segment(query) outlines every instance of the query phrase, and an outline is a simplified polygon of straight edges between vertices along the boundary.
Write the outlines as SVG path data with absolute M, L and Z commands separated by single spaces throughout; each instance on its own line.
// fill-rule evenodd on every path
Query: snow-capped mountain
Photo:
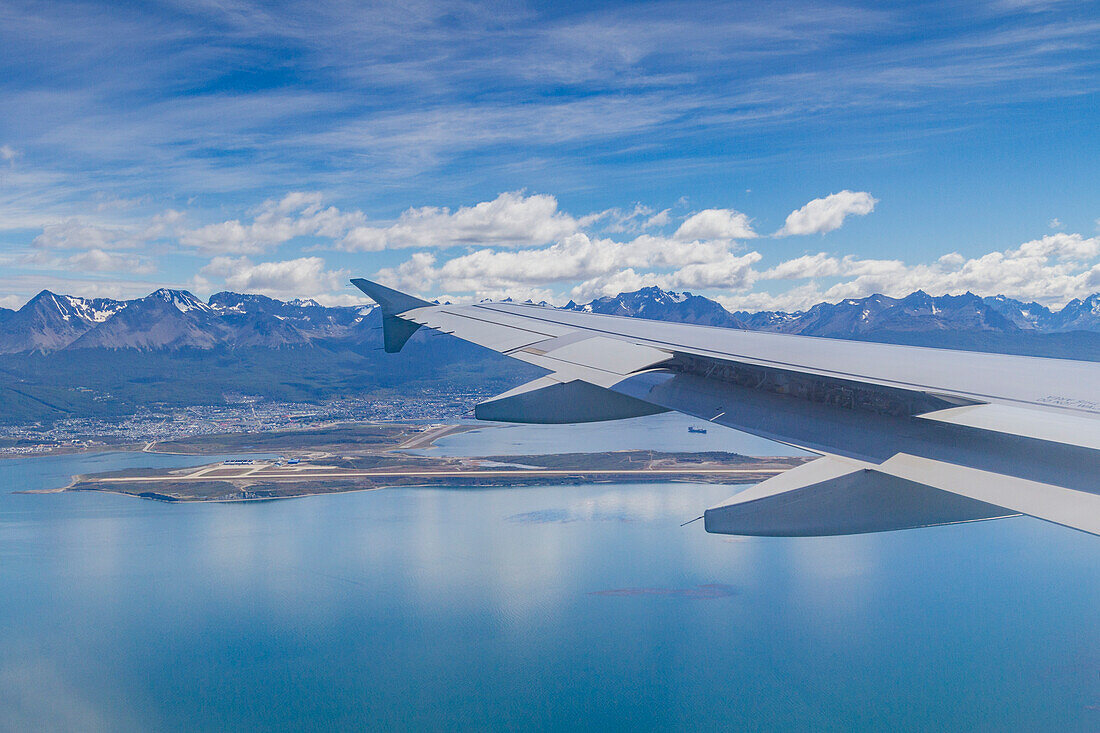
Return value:
M 130 348 L 142 350 L 159 349 L 173 349 L 186 347 L 213 348 L 220 340 L 216 322 L 218 317 L 214 310 L 187 291 L 160 289 L 143 298 L 130 301 L 112 317 L 88 331 L 69 344 L 66 348 L 100 348 L 115 349 Z
M 283 301 L 261 295 L 219 292 L 205 302 L 185 290 L 160 289 L 143 298 L 127 301 L 81 298 L 42 291 L 16 312 L 0 308 L 0 353 L 49 352 L 65 349 L 157 350 L 235 348 L 278 348 L 328 344 L 364 345 L 378 340 L 378 317 L 370 306 L 326 307 L 309 298 Z M 1018 335 L 1100 331 L 1100 294 L 1072 301 L 1059 311 L 1001 296 L 981 298 L 972 294 L 936 297 L 920 291 L 900 299 L 879 295 L 820 304 L 802 312 L 730 312 L 710 298 L 652 287 L 580 304 L 570 302 L 567 308 L 579 311 L 726 327 L 841 338 L 894 338 L 906 334 L 987 334 Z
M 1064 332 L 1082 330 L 1089 330 L 1093 331 L 1100 330 L 1100 294 L 1094 294 L 1082 300 L 1075 298 L 1053 316 L 1053 330 Z
M 894 333 L 952 331 L 1010 333 L 1021 329 L 1012 320 L 992 304 L 973 294 L 934 297 L 921 290 L 899 299 L 877 294 L 857 299 L 847 299 L 837 303 L 820 303 L 806 311 L 794 312 L 769 311 L 755 312 L 739 311 L 731 313 L 713 300 L 687 293 L 670 293 L 654 287 L 598 299 L 584 305 L 570 303 L 567 307 L 575 310 L 759 330 L 806 335 L 837 337 L 857 337 L 886 332 Z M 1087 318 L 1074 321 L 1082 328 L 1089 328 Z M 1095 319 L 1090 327 L 1100 331 L 1100 319 Z
M 314 338 L 322 337 L 340 337 L 362 320 L 369 307 L 325 307 L 311 299 L 297 299 L 285 302 L 261 295 L 220 292 L 211 296 L 209 304 L 214 310 L 223 314 L 263 314 L 289 323 L 302 333 Z
M 612 315 L 631 316 L 651 319 L 736 328 L 746 328 L 745 324 L 715 301 L 689 293 L 681 293 L 665 291 L 657 287 L 649 287 L 628 293 L 622 293 L 613 297 L 603 297 L 582 305 L 571 302 L 564 307 L 577 311 Z
M 973 294 L 933 297 L 921 290 L 900 299 L 892 298 L 878 294 L 858 299 L 848 299 L 835 304 L 821 303 L 803 313 L 773 315 L 770 324 L 760 329 L 816 336 L 847 337 L 868 335 L 877 332 L 982 331 L 1008 332 L 1017 329 L 1008 319 Z
M 55 294 L 44 289 L 17 311 L 10 311 L 0 319 L 0 353 L 32 351 L 52 351 L 67 345 L 85 333 L 108 320 L 127 304 L 123 302 L 105 298 L 89 299 L 73 296 Z

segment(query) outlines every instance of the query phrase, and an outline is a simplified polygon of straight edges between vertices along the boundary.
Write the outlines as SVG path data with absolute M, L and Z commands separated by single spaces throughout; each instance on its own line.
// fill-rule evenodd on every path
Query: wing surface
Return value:
M 546 369 L 548 376 L 479 405 L 474 414 L 487 419 L 528 422 L 570 422 L 611 419 L 674 410 L 813 451 L 829 457 L 758 485 L 763 494 L 744 493 L 707 513 L 709 531 L 767 534 L 832 534 L 891 529 L 1026 514 L 1100 535 L 1100 368 L 1096 363 L 926 348 L 756 332 L 591 314 L 526 304 L 433 305 L 362 279 L 353 282 L 382 306 L 387 347 L 403 344 L 415 329 L 427 326 Z M 795 507 L 808 513 L 803 522 L 794 518 Z

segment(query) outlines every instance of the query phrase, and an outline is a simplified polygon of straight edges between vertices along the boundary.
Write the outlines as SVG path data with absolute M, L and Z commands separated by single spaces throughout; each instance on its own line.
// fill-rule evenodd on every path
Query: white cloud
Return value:
M 627 242 L 591 237 L 584 233 L 575 233 L 547 247 L 515 251 L 483 249 L 452 258 L 439 265 L 435 256 L 428 253 L 418 253 L 398 267 L 384 269 L 376 275 L 381 279 L 421 292 L 437 287 L 445 291 L 487 293 L 518 286 L 530 287 L 604 277 L 628 268 L 680 269 L 706 266 L 715 267 L 715 278 L 721 279 L 722 267 L 728 267 L 732 256 L 727 246 L 720 242 L 686 242 L 650 235 L 641 235 Z M 700 279 L 700 274 L 689 277 Z
M 523 191 L 501 193 L 495 200 L 462 207 L 453 212 L 447 207 L 423 207 L 407 209 L 394 224 L 385 227 L 359 226 L 351 229 L 340 243 L 338 248 L 350 251 L 376 251 L 395 248 L 444 248 L 466 245 L 485 245 L 509 247 L 528 247 L 546 244 L 576 232 L 579 226 L 578 220 L 558 210 L 558 203 L 555 197 L 543 194 L 524 196 Z
M 36 248 L 49 249 L 97 249 L 101 250 L 133 248 L 143 243 L 144 237 L 129 228 L 104 226 L 82 222 L 76 219 L 71 219 L 66 222 L 44 226 L 41 234 L 35 237 L 31 244 Z
M 931 263 L 908 264 L 895 260 L 864 260 L 852 256 L 834 257 L 822 254 L 798 258 L 781 263 L 762 274 L 761 279 L 779 280 L 834 277 L 847 278 L 820 291 L 815 282 L 773 295 L 755 293 L 727 297 L 722 304 L 746 308 L 751 304 L 769 309 L 805 308 L 817 302 L 863 297 L 876 293 L 898 298 L 920 289 L 936 295 L 972 292 L 981 295 L 1002 295 L 1057 307 L 1074 298 L 1084 297 L 1100 289 L 1100 265 L 1095 262 L 1100 255 L 1100 237 L 1085 238 L 1078 234 L 1058 233 L 1024 243 L 1015 248 L 967 258 L 955 252 L 946 254 Z
M 744 255 L 738 256 L 728 253 L 717 261 L 704 264 L 693 264 L 665 273 L 638 273 L 632 267 L 584 281 L 571 289 L 570 298 L 579 302 L 585 302 L 598 297 L 611 296 L 649 286 L 657 286 L 666 290 L 689 291 L 721 289 L 729 291 L 738 291 L 751 288 L 759 275 L 752 266 L 762 258 L 758 252 L 751 252 Z
M 731 312 L 740 310 L 752 312 L 763 311 L 777 311 L 794 312 L 808 309 L 823 300 L 823 294 L 814 283 L 808 283 L 777 293 L 754 291 L 731 295 L 718 294 L 715 298 L 721 305 Z
M 1059 260 L 1070 261 L 1080 261 L 1092 259 L 1100 255 L 1100 237 L 1086 238 L 1079 234 L 1057 233 L 1024 243 L 1018 248 L 1005 253 L 1007 257 L 1015 259 L 1022 258 L 1046 258 L 1053 257 Z
M 644 229 L 666 227 L 670 221 L 670 209 L 665 209 L 654 214 L 645 221 L 642 227 Z
M 157 270 L 155 262 L 148 257 L 105 251 L 101 249 L 90 249 L 67 256 L 60 256 L 44 251 L 33 251 L 18 259 L 19 264 L 33 269 L 67 271 L 77 273 L 86 272 L 140 274 L 151 274 Z
M 31 241 L 32 248 L 46 250 L 90 250 L 109 251 L 142 247 L 154 240 L 174 234 L 183 216 L 181 212 L 169 209 L 152 216 L 144 225 L 127 224 L 122 225 L 95 223 L 73 218 L 60 223 L 48 224 L 42 227 L 42 232 Z
M 765 279 L 776 279 L 780 280 L 827 277 L 832 277 L 842 274 L 842 264 L 838 259 L 823 252 L 812 255 L 806 255 L 785 261 L 769 269 L 761 276 Z
M 1064 225 L 1059 218 L 1056 217 L 1049 220 L 1048 227 L 1052 229 L 1062 229 Z
M 586 227 L 593 225 L 603 220 L 608 220 L 608 224 L 603 226 L 603 230 L 610 233 L 639 232 L 667 226 L 671 220 L 669 208 L 660 211 L 641 203 L 636 203 L 632 209 L 627 211 L 617 208 L 609 209 L 582 217 L 578 220 L 581 226 Z
M 832 231 L 840 227 L 848 215 L 866 215 L 873 211 L 878 202 L 868 192 L 843 191 L 810 201 L 804 206 L 788 215 L 784 227 L 777 232 L 777 236 L 814 234 Z
M 746 215 L 731 209 L 706 209 L 690 216 L 680 225 L 673 237 L 680 240 L 689 240 L 698 239 L 702 240 L 717 239 L 725 240 L 754 238 L 758 236 L 751 227 L 751 219 Z
M 324 207 L 321 194 L 309 192 L 291 192 L 279 200 L 268 200 L 258 208 L 252 221 L 246 225 L 237 219 L 211 224 L 196 229 L 180 232 L 180 244 L 205 252 L 223 254 L 252 254 L 261 253 L 297 237 L 314 236 L 336 239 L 344 236 L 349 229 L 362 223 L 366 219 L 360 211 L 342 212 L 334 206 Z
M 254 263 L 246 257 L 234 258 L 224 256 L 215 258 L 200 270 L 200 277 L 194 284 L 195 289 L 203 291 L 213 288 L 219 279 L 227 289 L 244 293 L 259 293 L 278 298 L 314 297 L 319 299 L 344 286 L 349 276 L 346 270 L 327 270 L 325 261 L 319 257 L 305 257 L 289 260 Z
M 764 255 L 758 252 L 735 253 L 727 241 L 687 241 L 645 234 L 622 242 L 578 232 L 549 246 L 516 251 L 485 248 L 447 259 L 430 252 L 419 252 L 398 266 L 382 270 L 376 275 L 381 281 L 427 295 L 438 292 L 455 293 L 454 298 L 516 297 L 530 293 L 560 304 L 567 297 L 580 301 L 654 285 L 667 289 L 721 294 L 720 302 L 731 308 L 792 310 L 806 308 L 818 302 L 881 293 L 898 298 L 921 288 L 934 294 L 960 294 L 969 291 L 984 295 L 998 294 L 1055 305 L 1100 290 L 1100 237 L 1086 238 L 1079 234 L 1055 233 L 1006 250 L 970 257 L 950 251 L 927 264 L 817 252 L 781 261 L 765 269 L 758 269 Z M 556 295 L 546 290 L 556 284 L 565 290 Z M 763 292 L 753 290 L 762 283 L 770 283 Z
M 0 145 L 0 159 L 6 162 L 10 165 L 14 164 L 14 160 L 20 155 L 19 151 L 7 144 Z

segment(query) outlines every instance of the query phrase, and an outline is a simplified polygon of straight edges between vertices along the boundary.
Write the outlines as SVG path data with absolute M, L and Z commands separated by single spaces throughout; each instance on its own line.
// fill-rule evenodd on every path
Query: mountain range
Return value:
M 439 404 L 438 395 L 450 395 L 454 405 L 467 405 L 541 375 L 541 370 L 447 335 L 421 328 L 399 354 L 383 354 L 380 310 L 371 306 L 325 307 L 311 300 L 281 301 L 257 294 L 217 293 L 204 302 L 187 291 L 162 289 L 135 300 L 88 299 L 42 291 L 17 311 L 0 309 L 0 424 L 48 424 L 65 418 L 113 419 L 147 410 L 170 410 L 199 405 L 225 405 L 246 395 L 278 402 L 316 402 L 350 396 L 374 403 Z M 575 310 L 744 329 L 1100 361 L 1100 295 L 1073 301 L 1057 311 L 1003 297 L 931 296 L 921 291 L 899 299 L 878 295 L 815 306 L 803 312 L 730 312 L 715 301 L 701 296 L 647 288 L 568 307 Z
M 328 341 L 360 343 L 370 339 L 378 319 L 371 306 L 325 307 L 312 300 L 281 301 L 261 295 L 219 292 L 204 302 L 185 290 L 160 289 L 143 298 L 126 301 L 61 295 L 44 290 L 18 310 L 0 309 L 0 354 L 92 349 L 155 351 L 251 347 L 274 349 L 315 345 Z M 971 294 L 935 297 L 919 290 L 901 299 L 877 295 L 831 303 L 821 303 L 805 311 L 730 312 L 714 299 L 652 287 L 580 304 L 570 302 L 565 308 L 580 311 L 725 327 L 827 337 L 890 340 L 904 334 L 990 334 L 1013 335 L 1100 332 L 1100 294 L 1072 301 L 1058 310 L 1001 296 L 981 297 Z
M 1026 303 L 1004 296 L 982 297 L 969 293 L 957 296 L 932 296 L 920 290 L 902 298 L 894 298 L 876 294 L 864 298 L 844 300 L 838 303 L 820 303 L 805 311 L 730 312 L 713 300 L 688 293 L 674 293 L 652 287 L 599 299 L 583 305 L 571 302 L 565 307 L 578 311 L 649 318 L 727 327 L 826 337 L 857 338 L 878 333 L 921 332 L 1064 333 L 1075 331 L 1100 332 L 1100 293 L 1071 301 L 1058 311 L 1035 303 Z

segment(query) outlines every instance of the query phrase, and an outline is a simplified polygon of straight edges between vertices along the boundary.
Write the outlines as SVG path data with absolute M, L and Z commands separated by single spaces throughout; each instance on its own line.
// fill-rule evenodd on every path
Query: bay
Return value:
M 1094 537 L 1026 518 L 873 535 L 797 539 L 724 537 L 683 522 L 737 490 L 733 487 L 686 484 L 595 484 L 482 490 L 405 488 L 259 503 L 167 504 L 102 493 L 12 494 L 13 490 L 65 485 L 70 474 L 143 465 L 191 465 L 208 459 L 119 453 L 0 461 L 0 725 L 9 730 L 452 729 L 1052 730 L 1085 731 L 1100 729 L 1100 542 Z M 494 452 L 514 439 L 486 430 L 481 451 L 472 432 L 447 438 L 439 450 Z M 615 438 L 622 444 L 647 448 L 668 438 L 644 422 L 638 434 Z M 543 439 L 566 446 L 593 442 L 561 426 Z

